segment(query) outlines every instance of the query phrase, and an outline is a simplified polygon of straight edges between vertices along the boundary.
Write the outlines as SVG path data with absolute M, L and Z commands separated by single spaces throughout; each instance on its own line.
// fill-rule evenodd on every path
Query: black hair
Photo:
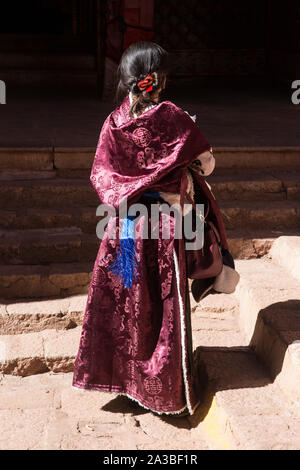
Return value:
M 134 113 L 139 114 L 148 106 L 152 103 L 158 103 L 152 99 L 152 95 L 159 89 L 163 87 L 164 80 L 167 76 L 169 69 L 169 54 L 159 45 L 153 42 L 140 41 L 132 44 L 123 52 L 117 71 L 117 80 L 118 82 L 115 99 L 116 104 L 119 105 L 130 91 L 137 97 L 133 102 L 130 108 L 129 114 L 132 119 Z M 136 83 L 145 78 L 149 73 L 153 78 L 152 90 L 148 92 L 145 90 L 140 90 Z

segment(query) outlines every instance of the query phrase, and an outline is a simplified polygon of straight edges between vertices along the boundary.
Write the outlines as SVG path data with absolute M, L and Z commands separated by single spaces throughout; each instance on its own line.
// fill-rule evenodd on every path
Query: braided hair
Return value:
M 122 56 L 118 67 L 117 74 L 118 82 L 115 101 L 118 106 L 127 94 L 131 91 L 133 95 L 133 101 L 130 108 L 129 114 L 132 119 L 136 113 L 138 116 L 147 107 L 152 104 L 158 104 L 152 97 L 159 89 L 163 88 L 163 84 L 169 70 L 169 54 L 160 46 L 153 42 L 140 41 L 132 44 L 125 50 Z

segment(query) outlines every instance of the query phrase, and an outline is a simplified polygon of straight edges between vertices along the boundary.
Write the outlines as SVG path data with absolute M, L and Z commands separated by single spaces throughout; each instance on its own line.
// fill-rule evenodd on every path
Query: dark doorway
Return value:
M 6 2 L 1 6 L 0 29 L 0 34 L 62 34 L 67 33 L 72 34 L 72 12 L 73 2 L 68 0 L 67 1 L 47 0 L 28 0 L 25 2 L 18 2 L 17 12 L 15 2 Z
M 99 93 L 101 72 L 98 59 L 98 54 L 100 45 L 98 31 L 101 0 L 29 0 L 15 4 L 15 2 L 5 2 L 1 5 L 0 28 L 0 74 L 10 90 L 15 86 L 42 87 L 46 90 L 61 88 L 66 91 L 74 89 L 89 90 L 93 93 Z
M 0 50 L 11 50 L 15 52 L 24 49 L 32 50 L 33 52 L 38 49 L 51 50 L 61 50 L 68 44 L 70 49 L 84 49 L 92 51 L 96 49 L 97 29 L 97 0 L 28 0 L 25 2 L 19 2 L 17 9 L 14 2 L 6 2 L 1 6 L 0 29 Z

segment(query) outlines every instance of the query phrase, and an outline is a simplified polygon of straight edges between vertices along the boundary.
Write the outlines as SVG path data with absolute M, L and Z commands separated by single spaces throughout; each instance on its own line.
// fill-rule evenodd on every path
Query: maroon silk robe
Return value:
M 109 238 L 114 222 L 119 222 L 118 209 L 126 197 L 129 205 L 138 201 L 148 202 L 143 193 L 147 191 L 167 191 L 180 193 L 182 205 L 187 182 L 185 169 L 199 154 L 209 149 L 210 145 L 189 115 L 170 101 L 164 101 L 134 119 L 129 118 L 129 96 L 108 116 L 102 127 L 91 175 L 91 181 L 101 201 L 117 209 L 116 217 L 110 218 L 100 245 L 94 268 L 88 295 L 79 348 L 75 363 L 73 387 L 113 392 L 126 395 L 137 401 L 142 406 L 158 413 L 174 414 L 179 413 L 187 407 L 191 415 L 199 403 L 200 386 L 193 360 L 191 336 L 190 313 L 186 273 L 184 240 L 174 238 L 175 218 L 162 213 L 159 220 L 159 239 L 142 239 L 144 223 L 150 225 L 150 218 L 141 217 L 136 228 L 136 258 L 139 263 L 139 274 L 130 288 L 125 287 L 120 277 L 108 269 L 120 244 L 120 229 L 115 239 Z M 205 200 L 210 199 L 212 214 L 220 232 L 223 246 L 228 249 L 223 222 L 216 201 L 202 177 L 196 175 L 195 184 Z M 171 238 L 164 239 L 161 233 L 164 223 L 171 223 Z

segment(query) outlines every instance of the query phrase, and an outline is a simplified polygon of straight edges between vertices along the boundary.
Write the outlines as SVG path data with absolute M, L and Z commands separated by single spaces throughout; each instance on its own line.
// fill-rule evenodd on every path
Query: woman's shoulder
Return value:
M 185 110 L 174 102 L 175 101 L 168 100 L 160 102 L 166 107 L 164 108 L 168 109 L 175 115 L 184 117 L 186 120 L 188 116 L 193 122 L 196 122 L 196 115 L 192 115 L 186 110 Z
M 177 105 L 174 101 L 168 100 L 163 100 L 165 101 L 161 101 L 160 104 L 173 109 L 175 110 L 179 110 L 183 111 L 181 107 Z

